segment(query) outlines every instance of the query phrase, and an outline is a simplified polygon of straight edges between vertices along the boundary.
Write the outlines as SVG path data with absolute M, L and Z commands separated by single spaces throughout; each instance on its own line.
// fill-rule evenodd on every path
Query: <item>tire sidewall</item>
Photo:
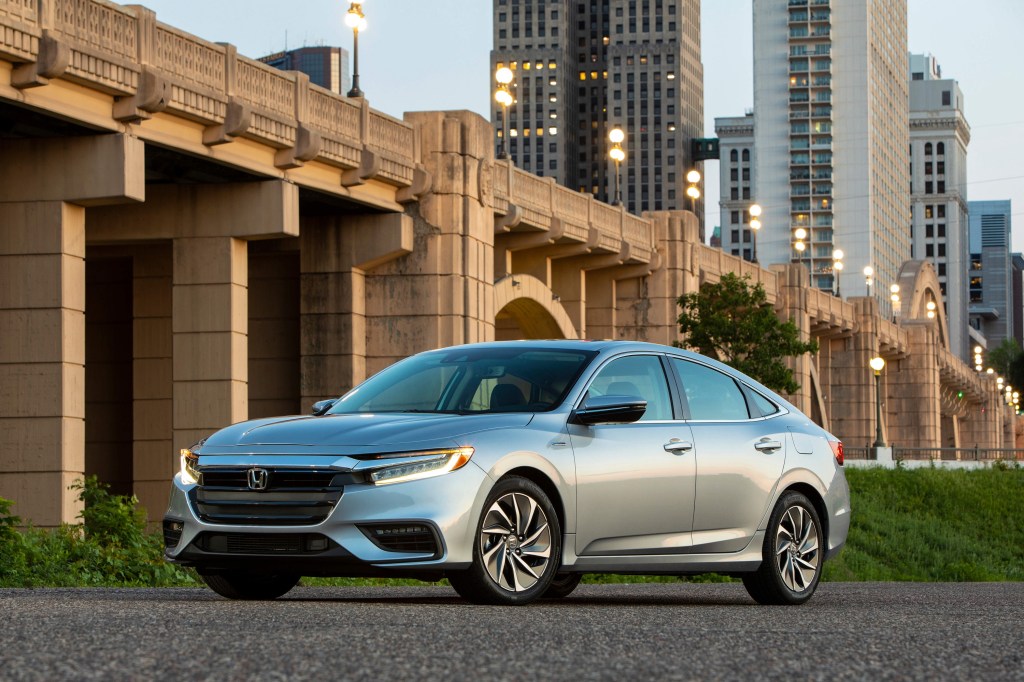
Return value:
M 560 566 L 562 540 L 559 519 L 547 494 L 536 484 L 528 479 L 519 477 L 511 477 L 500 480 L 488 495 L 480 512 L 473 540 L 473 563 L 469 570 L 488 603 L 519 605 L 531 602 L 541 597 L 547 589 Z M 512 492 L 524 493 L 531 497 L 540 507 L 547 518 L 551 540 L 551 554 L 545 571 L 535 585 L 521 592 L 513 592 L 506 590 L 495 583 L 488 573 L 482 559 L 482 528 L 488 511 L 495 501 Z
M 815 592 L 822 573 L 824 561 L 824 538 L 820 518 L 812 503 L 801 493 L 791 491 L 782 495 L 771 516 L 764 545 L 764 561 L 770 565 L 770 578 L 776 591 L 782 602 L 790 604 L 801 604 L 807 601 Z M 786 585 L 775 553 L 776 548 L 775 544 L 778 529 L 786 512 L 793 507 L 799 507 L 808 513 L 814 525 L 817 536 L 818 556 L 817 570 L 811 584 L 806 590 L 795 592 Z

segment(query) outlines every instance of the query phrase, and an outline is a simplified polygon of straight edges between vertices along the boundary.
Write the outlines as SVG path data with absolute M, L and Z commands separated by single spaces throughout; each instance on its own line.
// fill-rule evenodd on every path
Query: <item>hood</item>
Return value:
M 295 416 L 256 420 L 235 424 L 217 432 L 208 438 L 202 447 L 203 454 L 226 453 L 237 446 L 301 446 L 390 447 L 408 443 L 420 443 L 436 440 L 452 441 L 471 433 L 495 429 L 523 427 L 531 421 L 533 413 L 513 413 L 466 415 L 391 413 L 363 413 L 316 416 Z

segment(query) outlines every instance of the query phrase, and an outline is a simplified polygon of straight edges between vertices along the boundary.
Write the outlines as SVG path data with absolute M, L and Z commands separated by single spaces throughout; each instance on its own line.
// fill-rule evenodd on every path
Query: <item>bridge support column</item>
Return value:
M 68 485 L 85 474 L 85 243 L 86 207 L 143 199 L 145 190 L 143 142 L 128 135 L 99 135 L 67 138 L 12 139 L 0 142 L 0 309 L 0 496 L 15 501 L 14 513 L 42 528 L 75 521 L 82 508 Z
M 49 527 L 73 521 L 81 509 L 68 485 L 84 475 L 85 427 L 85 208 L 57 201 L 0 203 L 0 496 L 15 501 L 14 513 L 38 526 Z
M 893 421 L 890 427 L 890 439 L 896 443 L 914 443 L 922 447 L 942 447 L 940 396 L 941 379 L 937 362 L 939 342 L 934 326 L 924 321 L 909 320 L 900 325 L 908 332 L 910 349 L 908 357 L 900 361 L 898 369 L 887 366 L 885 371 L 890 376 L 888 400 L 891 407 L 888 412 Z
M 248 344 L 247 243 L 239 238 L 219 237 L 187 237 L 175 239 L 173 246 L 173 440 L 178 447 L 186 447 L 225 426 L 248 418 Z
M 839 343 L 831 343 L 829 377 L 823 380 L 823 389 L 826 393 L 830 415 L 831 431 L 840 435 L 849 446 L 867 446 L 874 442 L 876 433 L 876 412 L 874 375 L 868 364 L 870 359 L 879 354 L 877 300 L 870 298 L 854 298 L 856 321 L 856 333 Z M 882 433 L 887 443 L 891 445 L 887 427 L 886 387 L 891 380 L 891 376 L 898 368 L 895 363 L 889 363 L 883 372 L 880 383 L 882 394 L 883 416 Z

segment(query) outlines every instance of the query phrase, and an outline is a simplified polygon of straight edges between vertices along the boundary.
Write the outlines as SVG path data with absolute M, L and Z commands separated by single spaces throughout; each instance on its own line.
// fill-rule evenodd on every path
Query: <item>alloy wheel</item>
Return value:
M 781 518 L 776 531 L 776 558 L 781 577 L 786 587 L 796 593 L 801 593 L 813 587 L 820 564 L 820 548 L 819 533 L 815 521 L 804 507 L 795 505 L 788 508 Z
M 529 495 L 522 492 L 510 492 L 495 500 L 485 514 L 480 533 L 480 551 L 487 574 L 493 582 L 508 592 L 524 592 L 532 587 L 545 575 L 552 553 L 551 533 L 547 516 L 538 502 Z

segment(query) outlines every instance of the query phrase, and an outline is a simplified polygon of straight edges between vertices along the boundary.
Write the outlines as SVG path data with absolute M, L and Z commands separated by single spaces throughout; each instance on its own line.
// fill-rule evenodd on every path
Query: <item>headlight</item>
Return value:
M 403 458 L 411 461 L 385 465 L 369 470 L 369 478 L 375 485 L 382 485 L 403 482 L 442 475 L 461 468 L 469 462 L 474 452 L 471 446 L 451 449 L 404 453 L 386 456 L 388 459 Z
M 189 485 L 199 483 L 201 479 L 201 475 L 198 469 L 198 455 L 194 453 L 190 448 L 180 449 L 180 467 L 181 479 L 184 484 Z

